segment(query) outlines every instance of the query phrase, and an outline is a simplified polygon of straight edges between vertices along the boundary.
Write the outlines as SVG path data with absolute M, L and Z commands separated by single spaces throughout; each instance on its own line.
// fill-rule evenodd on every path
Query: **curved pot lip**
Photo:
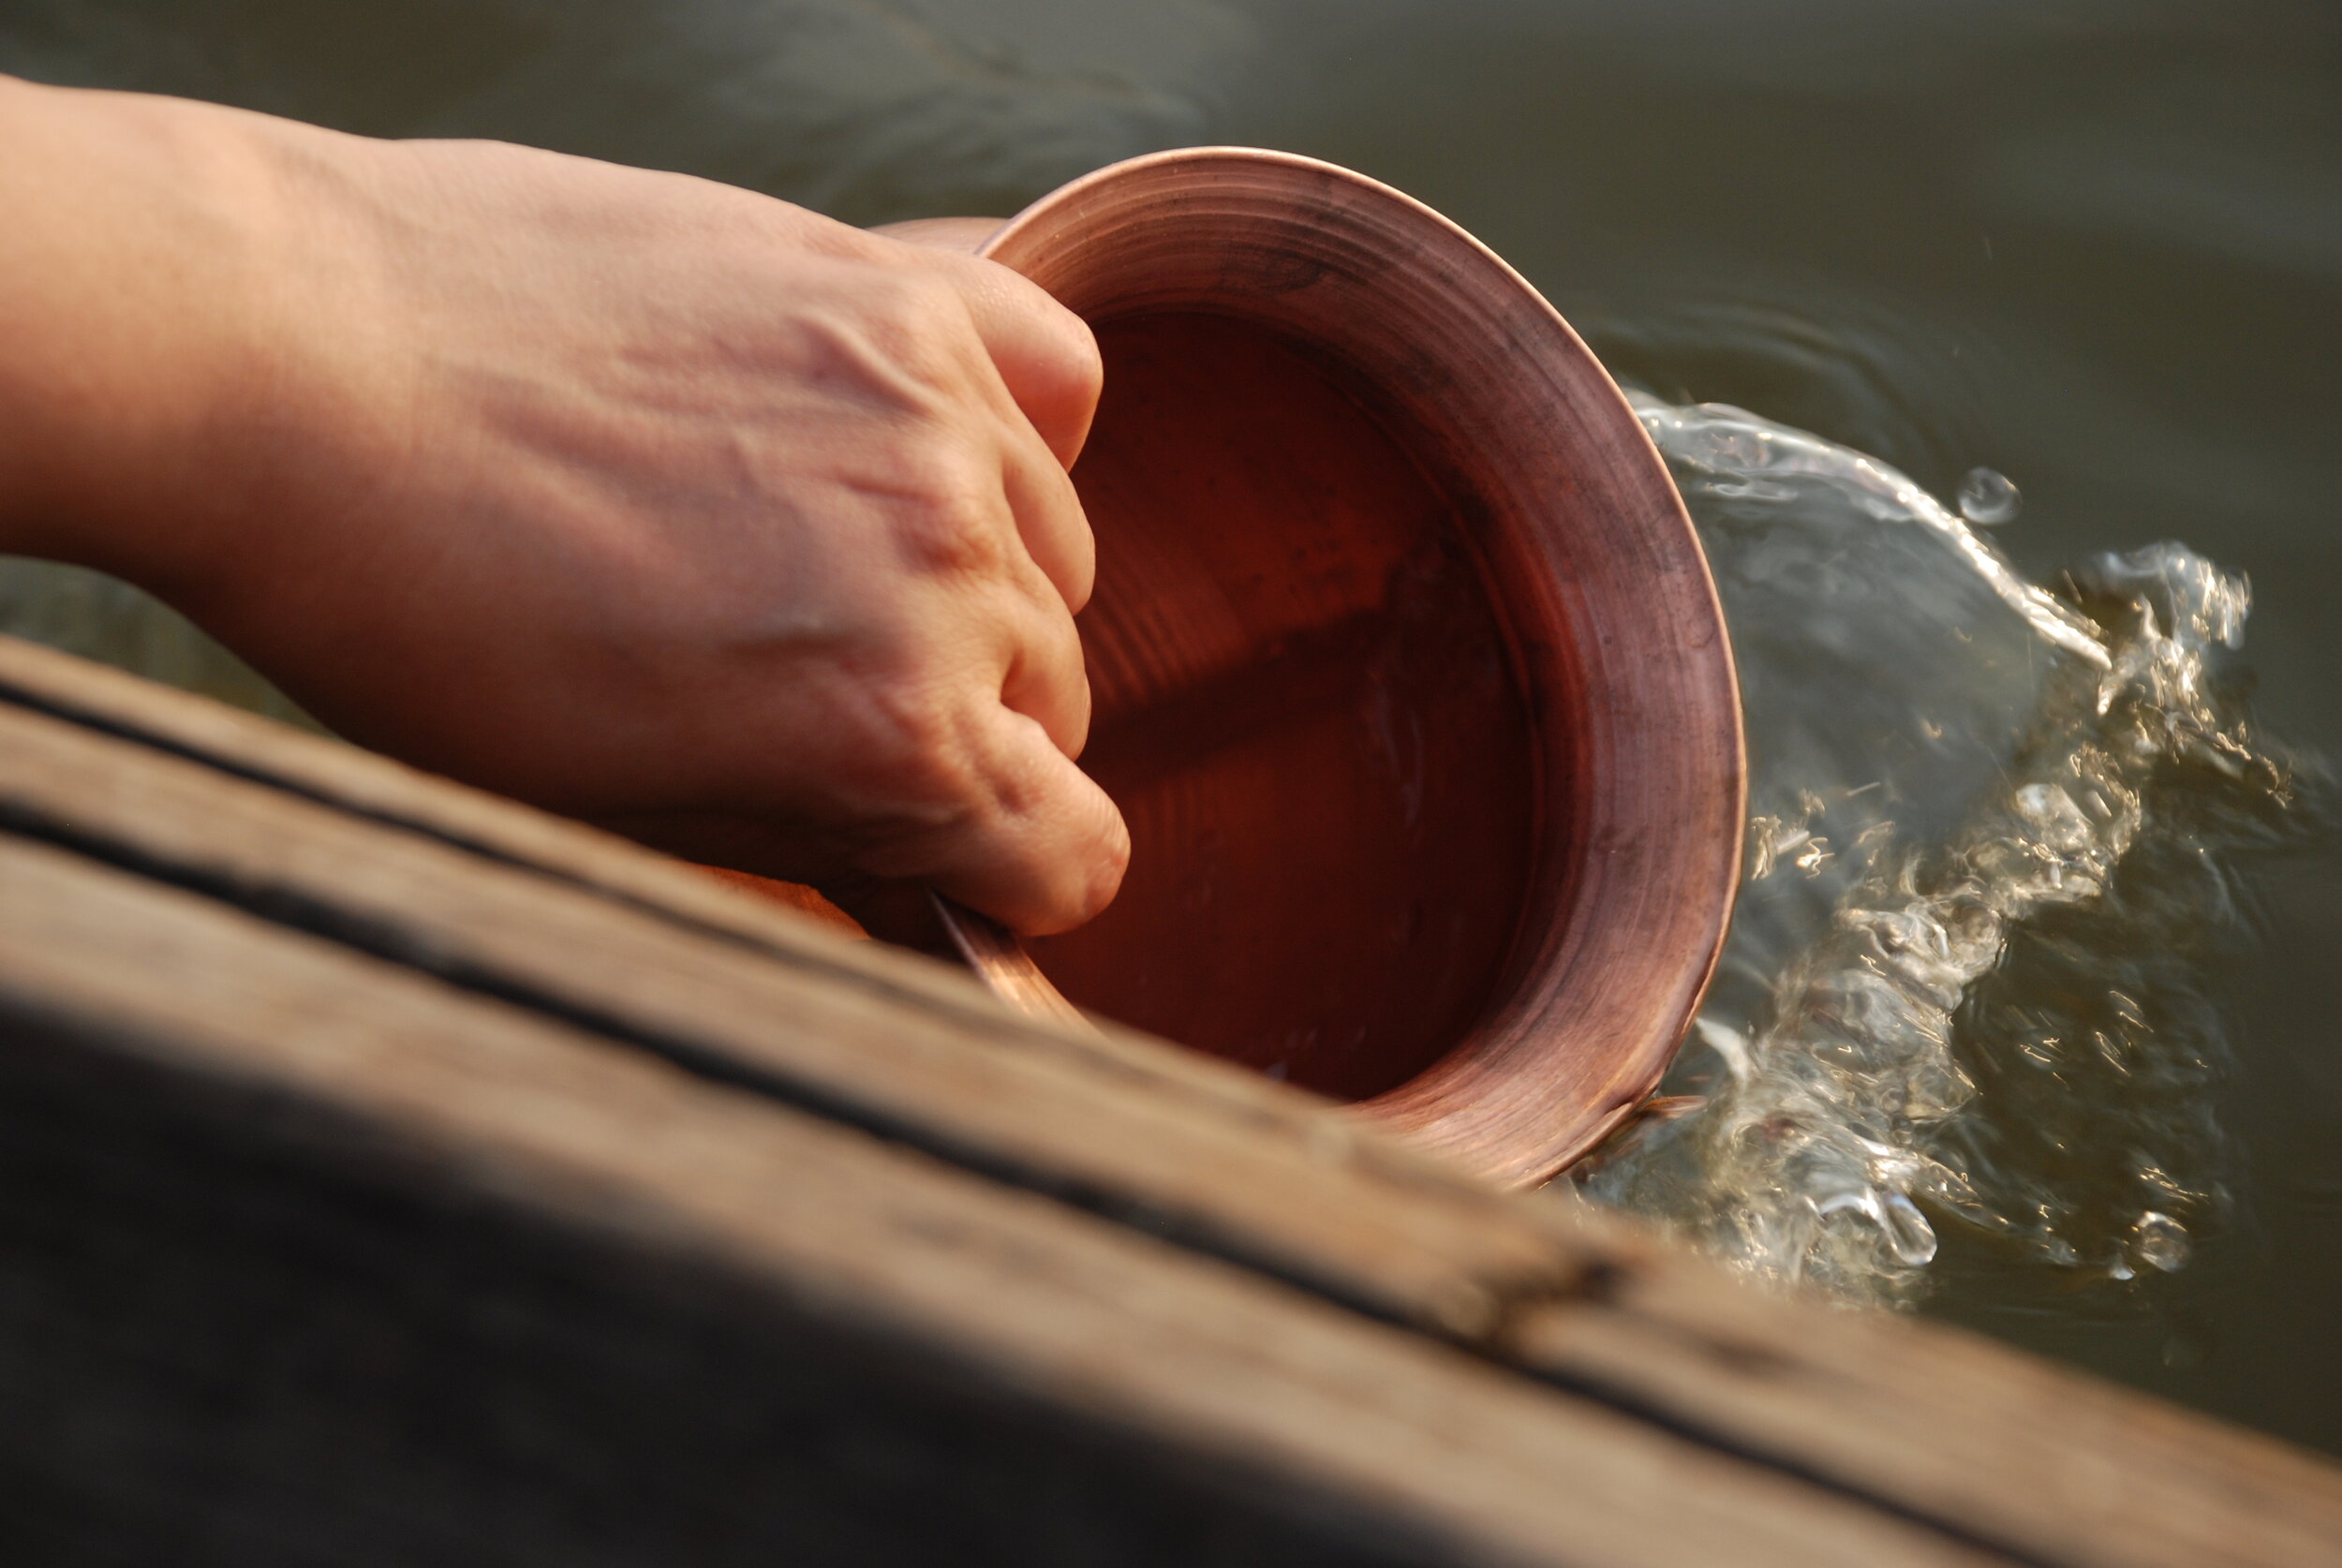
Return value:
M 1149 176 L 1237 166 L 1315 183 L 1332 181 L 1364 194 L 1446 245 L 1456 246 L 1596 373 L 1619 432 L 1659 477 L 1682 529 L 1716 632 L 1713 655 L 1724 690 L 1729 827 L 1697 893 L 1712 912 L 1701 935 L 1698 965 L 1678 960 L 1684 979 L 1663 1016 L 1649 1020 L 1649 1035 L 1623 1051 L 1597 1102 L 1566 1107 L 1549 1093 L 1527 1111 L 1552 1110 L 1553 1116 L 1500 1115 L 1490 1103 L 1505 1085 L 1533 1077 L 1536 1062 L 1574 1049 L 1558 1028 L 1515 1028 L 1507 1049 L 1475 1060 L 1475 1050 L 1492 1031 L 1522 1021 L 1503 1016 L 1527 992 L 1517 977 L 1466 1038 L 1412 1080 L 1347 1109 L 1442 1152 L 1488 1176 L 1513 1184 L 1538 1182 L 1570 1164 L 1630 1117 L 1663 1078 L 1714 977 L 1739 891 L 1746 812 L 1746 756 L 1737 673 L 1712 572 L 1664 462 L 1622 390 L 1557 309 L 1520 274 L 1472 233 L 1420 200 L 1356 170 L 1298 154 L 1242 146 L 1210 145 L 1165 150 L 1126 159 L 1076 178 L 1030 203 L 986 236 L 975 254 L 1015 267 L 1020 242 L 1080 222 L 1093 197 Z M 1534 955 L 1516 951 L 1510 969 Z
M 1274 168 L 1338 182 L 1373 194 L 1466 245 L 1552 313 L 1555 322 L 1569 332 L 1566 322 L 1525 278 L 1475 235 L 1422 200 L 1356 170 L 1300 154 L 1238 144 L 1202 144 L 1139 155 L 1112 163 L 1077 177 L 1039 197 L 1002 222 L 983 241 L 976 253 L 990 259 L 1031 229 L 1070 207 L 1078 208 L 1092 192 L 1149 172 L 1189 166 L 1237 164 Z

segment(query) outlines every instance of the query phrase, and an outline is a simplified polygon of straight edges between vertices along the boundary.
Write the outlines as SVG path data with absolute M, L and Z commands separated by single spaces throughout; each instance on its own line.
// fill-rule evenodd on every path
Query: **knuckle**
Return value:
M 956 704 L 946 685 L 919 672 L 906 671 L 859 683 L 841 722 L 853 733 L 852 754 L 860 758 L 875 791 L 924 826 L 936 826 L 968 810 L 975 793 L 975 777 Z
M 948 340 L 969 325 L 968 313 L 957 292 L 947 282 L 921 269 L 889 268 L 877 270 L 861 299 L 862 308 L 872 331 L 898 348 L 927 348 Z
M 894 268 L 867 268 L 835 288 L 828 297 L 795 313 L 792 319 L 798 344 L 793 356 L 814 381 L 882 408 L 932 418 L 963 397 L 964 366 L 973 331 L 965 309 L 948 286 Z
M 899 501 L 894 529 L 897 557 L 906 570 L 922 576 L 996 578 L 1009 574 L 1015 558 L 1009 543 L 1013 528 L 999 474 L 962 453 L 926 444 L 923 450 L 906 454 L 895 487 Z

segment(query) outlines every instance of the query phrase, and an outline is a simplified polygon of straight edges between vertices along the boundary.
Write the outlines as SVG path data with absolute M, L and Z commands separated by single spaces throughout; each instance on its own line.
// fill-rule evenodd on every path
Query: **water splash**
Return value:
M 2021 509 L 2021 495 L 2012 481 L 1995 470 L 1986 467 L 1976 467 L 1965 475 L 1956 494 L 1960 513 L 1970 523 L 1988 526 L 2004 525 L 2015 520 Z
M 2213 1110 L 2226 1047 L 2198 973 L 2238 912 L 2233 854 L 2318 832 L 2295 774 L 2259 744 L 2220 680 L 2219 656 L 2240 643 L 2250 596 L 2245 581 L 2175 543 L 2102 557 L 2070 574 L 2063 598 L 2028 583 L 1962 519 L 1886 464 L 1734 408 L 1637 401 L 1638 413 L 1678 476 L 1714 565 L 1742 665 L 1753 754 L 1748 883 L 1717 983 L 1668 1087 L 1707 1091 L 1705 1108 L 1655 1127 L 1586 1179 L 1594 1195 L 1659 1219 L 1755 1275 L 1815 1282 L 1852 1299 L 1908 1303 L 1925 1293 L 1942 1226 L 1957 1226 L 2054 1272 L 2117 1283 L 2178 1270 L 2229 1208 L 2236 1156 Z

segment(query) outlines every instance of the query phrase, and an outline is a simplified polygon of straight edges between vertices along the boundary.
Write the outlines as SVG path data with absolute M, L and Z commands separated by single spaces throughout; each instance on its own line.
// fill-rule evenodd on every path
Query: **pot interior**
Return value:
M 1466 1038 L 1504 980 L 1538 852 L 1538 772 L 1534 735 L 1505 631 L 1448 493 L 1416 455 L 1425 446 L 1340 362 L 1254 321 L 1178 308 L 1094 322 L 1106 367 L 1104 400 L 1074 478 L 1098 540 L 1096 596 L 1078 620 L 1096 703 L 1084 763 L 1124 811 L 1134 841 L 1129 876 L 1115 905 L 1086 928 L 1030 944 L 1043 969 L 1078 1005 L 1323 1092 L 1362 1100 L 1405 1083 Z

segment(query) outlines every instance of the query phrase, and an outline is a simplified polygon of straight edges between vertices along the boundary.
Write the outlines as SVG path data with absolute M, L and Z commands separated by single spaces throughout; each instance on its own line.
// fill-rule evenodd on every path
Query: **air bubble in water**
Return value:
M 2018 489 L 2007 477 L 1993 469 L 1979 466 L 1969 470 L 1959 486 L 1957 499 L 1961 514 L 1971 523 L 1982 525 L 2001 525 L 2015 520 L 2020 509 L 2021 497 Z
M 2185 1227 L 2170 1216 L 2151 1210 L 2142 1213 L 2133 1227 L 2133 1251 L 2140 1261 L 2164 1272 L 2172 1272 L 2184 1266 L 2190 1253 L 2190 1241 Z
M 1907 1266 L 1922 1267 L 1933 1262 L 1937 1250 L 1937 1239 L 1934 1231 L 1916 1206 L 1901 1192 L 1888 1192 L 1882 1206 L 1884 1219 L 1882 1228 L 1890 1249 L 1899 1261 Z
M 1900 1191 L 1866 1186 L 1855 1191 L 1836 1192 L 1813 1201 L 1814 1211 L 1822 1218 L 1841 1211 L 1859 1214 L 1875 1224 L 1891 1253 L 1907 1267 L 1923 1267 L 1934 1260 L 1939 1243 L 1933 1228 L 1911 1200 Z

